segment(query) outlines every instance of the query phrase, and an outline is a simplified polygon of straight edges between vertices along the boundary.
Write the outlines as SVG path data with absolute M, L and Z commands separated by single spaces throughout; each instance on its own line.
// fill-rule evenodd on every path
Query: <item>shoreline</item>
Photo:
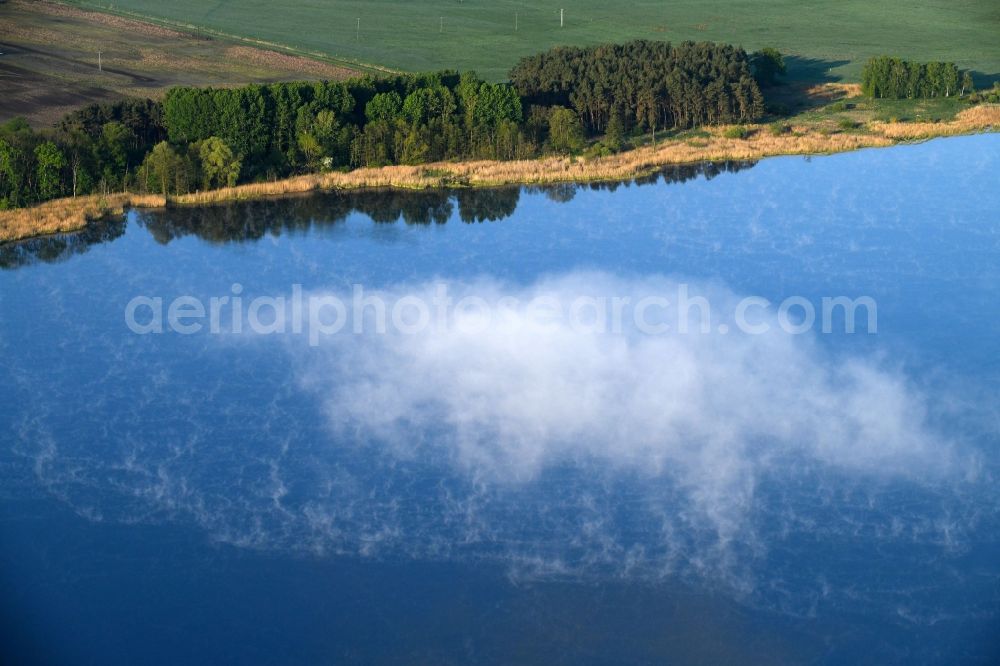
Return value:
M 948 122 L 869 122 L 855 130 L 833 132 L 824 126 L 787 120 L 789 131 L 775 136 L 767 124 L 744 125 L 750 133 L 746 138 L 726 138 L 725 133 L 730 126 L 707 127 L 689 136 L 674 137 L 607 156 L 591 158 L 563 156 L 514 161 L 483 160 L 358 168 L 352 171 L 308 174 L 272 182 L 254 183 L 172 197 L 155 194 L 122 193 L 57 199 L 28 208 L 0 211 L 0 243 L 14 242 L 47 235 L 71 233 L 84 229 L 91 221 L 123 213 L 129 208 L 152 208 L 205 205 L 327 191 L 391 188 L 416 190 L 471 187 L 477 188 L 574 182 L 626 181 L 646 175 L 667 166 L 723 161 L 750 161 L 779 156 L 836 154 L 865 148 L 884 147 L 948 136 L 1000 131 L 1000 104 L 984 104 L 963 110 Z

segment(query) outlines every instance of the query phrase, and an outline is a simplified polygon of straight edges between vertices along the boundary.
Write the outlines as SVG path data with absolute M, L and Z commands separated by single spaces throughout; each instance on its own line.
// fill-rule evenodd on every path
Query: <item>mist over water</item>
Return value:
M 99 640 L 124 621 L 166 660 L 211 652 L 208 629 L 180 647 L 164 645 L 137 625 L 170 626 L 182 608 L 256 625 L 222 600 L 240 595 L 246 612 L 272 604 L 296 659 L 331 653 L 350 661 L 526 661 L 549 640 L 582 661 L 784 661 L 988 663 L 996 653 L 1000 584 L 997 373 L 1000 246 L 992 222 L 1000 195 L 990 188 L 999 152 L 993 135 L 824 158 L 769 160 L 747 169 L 630 187 L 435 195 L 315 198 L 146 214 L 86 239 L 8 249 L 0 282 L 0 423 L 7 434 L 1 455 L 4 618 L 21 613 L 22 636 L 40 635 L 78 616 L 94 643 L 59 632 L 67 648 L 125 663 L 135 645 Z M 443 282 L 454 300 L 477 297 L 487 304 L 414 332 L 345 329 L 311 344 L 307 335 L 131 333 L 122 315 L 129 298 L 231 295 L 236 282 L 244 299 L 285 296 L 298 283 L 312 296 L 349 299 L 355 283 L 388 302 L 409 296 L 429 301 Z M 642 298 L 675 295 L 682 286 L 712 303 L 708 332 L 650 334 L 626 319 L 620 328 L 582 326 L 562 318 L 541 321 L 497 303 L 548 298 L 567 312 L 580 296 Z M 759 315 L 771 328 L 761 336 L 718 327 L 747 295 L 778 301 L 791 296 L 871 295 L 878 303 L 878 333 L 785 333 L 773 307 Z M 427 631 L 426 645 L 409 633 L 419 617 L 438 614 L 464 639 Z M 271 640 L 250 629 L 238 635 L 247 660 L 273 649 Z M 511 651 L 533 621 L 555 629 L 518 655 Z M 144 602 L 131 598 L 125 580 L 141 580 Z M 576 608 L 602 608 L 601 616 L 568 615 Z M 717 627 L 703 641 L 693 627 Z M 313 622 L 351 630 L 324 633 Z
M 109 425 L 128 434 L 76 447 L 49 430 L 44 419 L 23 422 L 19 452 L 33 458 L 35 475 L 46 489 L 92 521 L 193 521 L 214 541 L 267 551 L 438 560 L 488 559 L 519 580 L 681 579 L 724 589 L 749 603 L 807 615 L 819 596 L 833 597 L 828 561 L 804 559 L 798 568 L 811 576 L 808 593 L 774 599 L 773 588 L 788 582 L 769 568 L 774 548 L 800 549 L 805 534 L 839 541 L 863 529 L 873 559 L 881 548 L 929 547 L 938 561 L 920 565 L 938 568 L 967 550 L 970 533 L 995 520 L 996 492 L 973 439 L 948 427 L 949 419 L 978 419 L 973 406 L 945 413 L 939 405 L 970 402 L 961 395 L 931 394 L 884 356 L 841 352 L 823 347 L 814 335 L 789 335 L 774 324 L 769 334 L 669 333 L 654 336 L 626 325 L 621 331 L 595 331 L 560 320 L 537 321 L 516 310 L 493 311 L 484 330 L 480 309 L 417 333 L 344 330 L 312 347 L 303 339 L 246 334 L 198 339 L 195 366 L 221 354 L 269 358 L 288 378 L 275 387 L 238 387 L 272 397 L 251 415 L 233 403 L 218 413 L 212 404 L 229 390 L 223 382 L 189 388 L 181 402 L 186 415 L 162 437 L 140 436 L 121 415 Z M 656 276 L 625 280 L 607 273 L 572 272 L 521 287 L 488 278 L 449 283 L 455 300 L 475 296 L 490 304 L 504 297 L 526 302 L 544 296 L 567 310 L 580 293 L 640 299 L 678 291 L 675 280 Z M 146 368 L 153 383 L 134 407 L 140 415 L 154 408 L 173 371 L 163 362 Z M 373 294 L 390 301 L 403 297 L 432 299 L 437 283 L 409 283 Z M 709 294 L 714 307 L 731 310 L 738 296 L 717 285 L 685 284 L 695 293 Z

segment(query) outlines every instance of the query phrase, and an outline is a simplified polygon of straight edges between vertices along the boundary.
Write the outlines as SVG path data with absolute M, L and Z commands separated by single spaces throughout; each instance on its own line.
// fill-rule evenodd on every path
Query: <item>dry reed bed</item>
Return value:
M 576 181 L 601 181 L 630 179 L 668 165 L 707 161 L 750 160 L 779 155 L 805 155 L 843 152 L 868 147 L 889 146 L 906 140 L 955 135 L 1000 127 L 1000 105 L 992 104 L 965 109 L 950 122 L 930 123 L 869 123 L 864 132 L 830 133 L 814 126 L 793 126 L 788 134 L 772 135 L 766 126 L 750 126 L 751 134 L 747 139 L 725 138 L 725 127 L 716 128 L 706 137 L 672 140 L 605 157 L 589 159 L 554 157 L 517 161 L 475 161 L 359 169 L 344 173 L 310 174 L 273 182 L 255 183 L 184 195 L 170 199 L 171 203 L 193 205 L 262 198 L 315 191 L 388 187 L 419 189 L 449 186 L 488 186 Z M 0 212 L 0 243 L 38 235 L 79 230 L 90 220 L 107 214 L 119 214 L 127 207 L 159 207 L 166 204 L 162 195 L 127 195 L 93 196 L 56 200 L 28 209 Z
M 166 203 L 162 195 L 115 194 L 106 196 L 95 195 L 53 200 L 30 208 L 0 211 L 0 242 L 7 242 L 35 236 L 76 231 L 84 228 L 89 221 L 109 215 L 121 215 L 127 207 L 161 207 Z
M 982 104 L 962 111 L 952 121 L 943 123 L 924 122 L 904 123 L 899 122 L 883 123 L 874 122 L 870 124 L 872 131 L 879 132 L 891 138 L 902 140 L 927 138 L 960 134 L 985 129 L 991 127 L 1000 129 L 1000 104 Z
M 750 126 L 751 135 L 745 139 L 725 138 L 725 127 L 716 128 L 709 137 L 672 140 L 605 157 L 586 159 L 555 157 L 516 161 L 492 161 L 444 162 L 415 166 L 395 166 L 359 169 L 345 173 L 312 174 L 274 182 L 256 183 L 180 196 L 175 200 L 182 204 L 203 204 L 325 190 L 391 187 L 416 189 L 449 186 L 487 186 L 575 181 L 592 181 L 629 179 L 667 165 L 707 161 L 750 160 L 779 155 L 805 155 L 843 152 L 868 147 L 890 146 L 904 139 L 958 134 L 1000 125 L 1000 106 L 993 105 L 964 110 L 953 122 L 920 124 L 912 135 L 903 132 L 910 124 L 872 123 L 866 132 L 829 133 L 812 126 L 795 126 L 786 134 L 772 135 L 766 126 Z
M 722 136 L 722 129 L 708 138 L 666 142 L 609 156 L 590 159 L 554 157 L 515 161 L 492 161 L 444 162 L 415 166 L 392 166 L 377 168 L 363 168 L 344 173 L 311 174 L 273 182 L 256 183 L 180 196 L 171 200 L 181 204 L 202 204 L 276 196 L 319 190 L 333 190 L 388 187 L 419 189 L 449 186 L 489 186 L 577 181 L 603 181 L 629 179 L 667 165 L 709 161 L 746 160 L 778 155 L 841 152 L 865 147 L 893 145 L 894 141 L 887 137 L 863 134 L 822 135 L 819 131 L 771 136 L 758 126 L 749 139 L 729 139 Z

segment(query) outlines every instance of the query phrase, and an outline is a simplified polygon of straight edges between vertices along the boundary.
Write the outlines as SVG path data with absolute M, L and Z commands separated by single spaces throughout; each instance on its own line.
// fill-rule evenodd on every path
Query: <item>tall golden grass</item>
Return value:
M 667 165 L 707 161 L 748 160 L 777 155 L 833 153 L 873 146 L 889 146 L 894 142 L 887 137 L 867 134 L 828 134 L 804 128 L 795 128 L 791 134 L 773 136 L 763 126 L 751 126 L 752 135 L 746 139 L 730 139 L 723 136 L 725 128 L 718 128 L 708 137 L 702 139 L 672 140 L 608 156 L 592 158 L 551 157 L 514 161 L 489 161 L 443 162 L 414 166 L 392 166 L 377 168 L 363 168 L 344 173 L 312 174 L 274 182 L 256 183 L 180 196 L 174 200 L 180 204 L 200 204 L 285 195 L 310 191 L 386 187 L 421 189 L 448 186 L 489 186 L 562 182 L 609 181 L 630 179 Z
M 872 129 L 894 139 L 908 140 L 960 134 L 990 128 L 1000 129 L 1000 104 L 982 104 L 964 110 L 957 114 L 954 120 L 946 123 L 934 123 L 930 122 L 910 123 L 893 122 L 887 123 L 871 123 Z
M 953 121 L 934 123 L 894 123 L 872 122 L 859 132 L 836 132 L 822 125 L 793 125 L 790 132 L 774 135 L 763 125 L 749 125 L 750 135 L 743 139 L 725 137 L 726 127 L 713 128 L 705 137 L 677 138 L 613 155 L 593 158 L 551 157 L 517 161 L 491 161 L 443 162 L 413 166 L 362 168 L 344 173 L 310 174 L 272 182 L 246 184 L 171 198 L 171 204 L 194 205 L 279 196 L 313 191 L 389 187 L 419 189 L 453 186 L 493 186 L 515 184 L 627 180 L 668 165 L 707 161 L 750 160 L 779 155 L 814 155 L 893 145 L 901 141 L 953 135 L 1000 127 L 1000 104 L 986 104 L 963 110 Z M 123 195 L 55 200 L 32 208 L 0 212 L 0 242 L 51 233 L 81 229 L 90 219 L 121 212 L 126 206 L 157 207 L 166 204 L 162 195 Z
M 77 231 L 85 227 L 88 222 L 108 215 L 121 215 L 127 207 L 162 207 L 165 203 L 164 197 L 160 195 L 115 194 L 106 196 L 94 195 L 52 200 L 30 208 L 0 211 L 0 242 L 7 242 L 42 235 Z
M 313 174 L 272 182 L 255 183 L 179 196 L 173 200 L 180 204 L 203 204 L 301 193 L 310 191 L 386 187 L 421 189 L 448 186 L 489 186 L 562 182 L 609 181 L 630 179 L 667 165 L 707 161 L 748 160 L 777 155 L 841 152 L 865 147 L 890 145 L 894 142 L 887 137 L 864 134 L 824 134 L 817 131 L 796 132 L 775 137 L 758 125 L 749 139 L 728 139 L 721 135 L 725 128 L 720 128 L 705 139 L 669 141 L 609 156 L 593 158 L 550 157 L 516 161 L 491 161 L 443 162 L 414 166 L 392 166 L 377 168 L 363 168 L 344 173 Z
M 862 94 L 861 85 L 856 83 L 823 83 L 810 86 L 805 90 L 806 96 L 815 99 L 819 99 L 832 101 L 838 99 L 854 97 L 858 97 Z

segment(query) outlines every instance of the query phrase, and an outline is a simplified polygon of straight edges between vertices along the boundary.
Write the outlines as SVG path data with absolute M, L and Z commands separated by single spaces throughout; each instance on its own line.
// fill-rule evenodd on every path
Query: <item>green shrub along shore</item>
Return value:
M 471 73 L 446 72 L 359 78 L 341 82 L 282 83 L 218 89 L 183 87 L 171 89 L 162 102 L 136 99 L 86 107 L 67 115 L 55 128 L 35 131 L 18 119 L 0 127 L 0 209 L 22 208 L 65 196 L 124 193 L 178 195 L 247 183 L 268 182 L 300 175 L 393 165 L 409 165 L 458 160 L 522 160 L 549 155 L 585 154 L 590 157 L 615 154 L 635 142 L 631 137 L 648 133 L 655 142 L 657 131 L 759 122 L 767 114 L 762 89 L 773 85 L 784 69 L 781 55 L 772 48 L 750 55 L 738 47 L 708 43 L 635 42 L 584 48 L 562 47 L 523 59 L 511 70 L 509 83 L 490 83 Z M 921 64 L 876 57 L 865 66 L 864 90 L 871 97 L 928 97 L 970 94 L 969 76 L 950 63 Z M 745 138 L 746 131 L 740 127 L 727 129 L 728 138 Z

